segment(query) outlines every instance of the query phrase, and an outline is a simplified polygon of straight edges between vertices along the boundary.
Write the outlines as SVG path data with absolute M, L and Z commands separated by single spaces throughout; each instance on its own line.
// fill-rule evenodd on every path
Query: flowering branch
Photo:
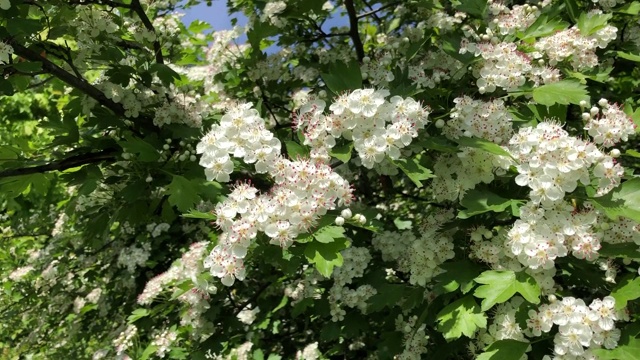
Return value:
M 358 17 L 354 5 L 353 0 L 345 0 L 344 3 L 347 10 L 350 24 L 349 34 L 354 44 L 358 60 L 362 61 L 365 55 L 363 46 L 358 30 Z

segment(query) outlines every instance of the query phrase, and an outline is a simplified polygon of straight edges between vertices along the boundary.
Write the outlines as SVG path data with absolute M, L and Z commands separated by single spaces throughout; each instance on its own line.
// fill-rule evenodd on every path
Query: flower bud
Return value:
M 606 99 L 602 98 L 598 101 L 598 104 L 602 107 L 608 107 L 608 101 Z
M 610 156 L 612 156 L 614 158 L 618 158 L 621 154 L 620 150 L 615 148 L 610 151 Z
M 341 211 L 341 216 L 346 219 L 350 219 L 353 215 L 351 210 L 347 208 Z
M 153 179 L 150 175 L 144 180 L 148 183 L 149 183 L 153 181 Z
M 343 217 L 339 216 L 337 218 L 336 216 L 335 223 L 336 225 L 340 226 L 344 225 L 345 221 L 345 219 Z
M 579 107 L 586 108 L 588 104 L 587 101 L 583 100 L 581 100 L 579 104 L 581 106 Z
M 445 124 L 444 120 L 442 119 L 438 119 L 435 123 L 436 128 L 443 128 Z

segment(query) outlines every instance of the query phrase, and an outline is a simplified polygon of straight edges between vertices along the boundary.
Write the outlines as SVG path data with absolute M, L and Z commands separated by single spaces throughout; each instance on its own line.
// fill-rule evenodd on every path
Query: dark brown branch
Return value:
M 160 64 L 164 64 L 163 56 L 161 47 L 159 41 L 157 40 L 157 34 L 153 25 L 148 17 L 145 12 L 139 0 L 131 0 L 131 8 L 138 16 L 141 20 L 146 29 L 152 32 L 156 35 L 156 38 L 153 43 L 154 51 L 156 59 L 156 62 Z
M 349 17 L 350 27 L 349 34 L 353 42 L 357 57 L 360 62 L 362 61 L 365 55 L 363 45 L 359 34 L 358 27 L 358 19 L 354 5 L 353 0 L 345 0 L 344 3 Z
M 314 42 L 319 40 L 323 40 L 327 38 L 335 37 L 340 36 L 350 36 L 350 33 L 325 33 L 318 36 L 304 40 L 304 42 Z
M 369 16 L 373 15 L 373 16 L 377 17 L 377 13 L 381 11 L 390 7 L 396 6 L 402 3 L 398 0 L 397 2 L 393 2 L 386 5 L 380 7 L 380 8 L 364 13 L 357 15 L 356 18 L 359 19 Z
M 373 13 L 371 14 L 374 19 L 377 23 L 380 28 L 382 28 L 382 19 L 377 15 L 377 11 L 379 10 L 373 8 L 373 6 L 368 2 L 370 1 L 363 0 L 363 2 Z M 360 17 L 362 16 L 358 15 L 358 19 L 362 18 Z
M 42 69 L 55 76 L 62 81 L 75 88 L 92 98 L 102 105 L 109 109 L 119 116 L 126 118 L 123 106 L 106 97 L 104 93 L 83 79 L 75 76 L 36 52 L 20 44 L 10 40 L 9 43 L 13 48 L 15 54 L 28 60 L 42 63 Z
M 108 0 L 97 0 L 93 1 L 87 0 L 71 0 L 69 5 L 75 5 L 73 4 L 82 5 L 88 5 L 92 4 L 97 5 L 103 5 L 113 7 L 113 8 L 118 7 L 130 9 L 132 9 L 132 5 L 120 2 Z
M 0 171 L 0 178 L 3 178 L 13 176 L 17 176 L 54 171 L 61 171 L 72 168 L 88 164 L 109 161 L 114 161 L 117 153 L 115 149 L 106 149 L 100 152 L 77 155 L 43 165 Z

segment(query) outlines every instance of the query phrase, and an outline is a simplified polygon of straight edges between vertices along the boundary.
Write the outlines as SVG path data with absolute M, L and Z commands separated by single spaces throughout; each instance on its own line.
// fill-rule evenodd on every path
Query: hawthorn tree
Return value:
M 640 275 L 640 188 L 637 126 L 640 121 L 640 2 L 619 0 L 493 1 L 229 0 L 229 13 L 246 15 L 249 25 L 215 32 L 202 20 L 185 27 L 179 13 L 200 0 L 0 0 L 0 140 L 0 280 L 0 342 L 3 359 L 466 359 L 636 359 L 640 345 Z M 348 26 L 328 27 L 330 18 L 342 18 Z

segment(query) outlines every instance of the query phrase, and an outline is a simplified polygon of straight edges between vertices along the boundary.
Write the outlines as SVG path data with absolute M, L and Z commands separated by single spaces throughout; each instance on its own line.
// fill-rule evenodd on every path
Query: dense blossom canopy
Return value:
M 249 24 L 218 32 L 200 20 L 185 26 L 180 17 L 200 0 L 0 0 L 0 238 L 3 242 L 0 254 L 0 358 L 5 359 L 474 359 L 632 359 L 640 345 L 640 191 L 638 137 L 640 107 L 640 2 L 621 0 L 398 0 L 228 0 L 229 16 L 245 15 Z M 327 26 L 329 19 L 346 26 Z

